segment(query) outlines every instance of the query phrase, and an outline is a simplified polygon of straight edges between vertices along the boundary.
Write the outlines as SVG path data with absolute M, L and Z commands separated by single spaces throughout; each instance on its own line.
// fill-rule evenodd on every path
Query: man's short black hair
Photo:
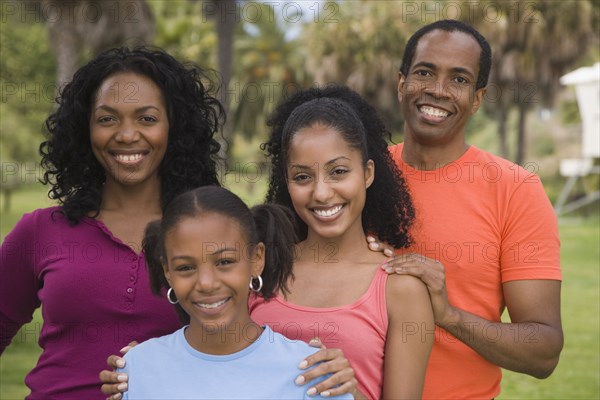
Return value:
M 484 88 L 487 84 L 491 67 L 491 49 L 489 44 L 485 38 L 475 29 L 471 26 L 463 22 L 456 20 L 444 19 L 424 26 L 414 33 L 409 39 L 406 45 L 400 69 L 400 72 L 406 77 L 409 71 L 415 52 L 418 43 L 422 36 L 434 30 L 443 30 L 449 32 L 462 32 L 471 35 L 478 43 L 481 49 L 479 65 L 479 71 L 476 84 L 476 90 Z

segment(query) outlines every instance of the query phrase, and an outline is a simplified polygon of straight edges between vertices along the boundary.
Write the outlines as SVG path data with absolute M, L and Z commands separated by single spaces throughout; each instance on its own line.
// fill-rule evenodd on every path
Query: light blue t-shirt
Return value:
M 172 334 L 146 341 L 133 348 L 125 356 L 127 366 L 119 371 L 129 374 L 129 389 L 124 395 L 123 399 L 261 399 L 311 399 L 323 397 L 306 395 L 307 389 L 326 378 L 317 379 L 302 386 L 295 385 L 294 381 L 303 371 L 296 366 L 305 358 L 318 350 L 300 341 L 292 341 L 266 327 L 260 337 L 248 347 L 236 353 L 227 355 L 212 355 L 199 352 L 189 345 L 184 335 L 184 331 L 187 327 L 182 328 Z M 347 394 L 335 398 L 346 399 L 353 399 L 353 395 Z

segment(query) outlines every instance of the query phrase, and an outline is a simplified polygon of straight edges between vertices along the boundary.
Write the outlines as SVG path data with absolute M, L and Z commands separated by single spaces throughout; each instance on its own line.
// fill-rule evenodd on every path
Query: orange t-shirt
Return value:
M 544 279 L 561 280 L 558 230 L 556 216 L 537 176 L 517 165 L 472 146 L 456 161 L 438 169 L 426 171 L 416 169 L 403 162 L 401 158 L 403 143 L 389 149 L 409 186 L 416 211 L 416 220 L 412 231 L 414 243 L 408 251 L 422 254 L 427 257 L 439 260 L 445 266 L 447 291 L 452 305 L 491 321 L 499 321 L 505 306 L 502 283 L 515 280 Z M 423 397 L 432 399 L 449 398 L 493 398 L 500 393 L 501 369 L 483 358 L 444 329 L 436 328 L 434 345 L 428 366 Z M 493 338 L 500 333 L 491 325 L 483 332 Z

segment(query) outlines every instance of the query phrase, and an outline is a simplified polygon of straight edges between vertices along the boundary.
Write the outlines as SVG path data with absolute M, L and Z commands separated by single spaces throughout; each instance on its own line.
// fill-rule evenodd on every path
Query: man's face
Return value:
M 479 69 L 480 46 L 472 36 L 459 31 L 451 32 L 440 30 L 434 30 L 421 37 L 417 45 L 407 76 L 400 75 L 398 94 L 405 122 L 405 135 L 409 135 L 413 140 L 427 146 L 444 145 L 457 141 L 464 142 L 464 130 L 470 116 L 477 111 L 486 89 L 475 90 Z

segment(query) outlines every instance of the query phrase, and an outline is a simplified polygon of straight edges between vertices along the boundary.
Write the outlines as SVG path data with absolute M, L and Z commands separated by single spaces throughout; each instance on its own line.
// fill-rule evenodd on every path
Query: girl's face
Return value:
M 257 277 L 262 271 L 264 264 L 264 245 L 260 242 L 252 252 L 248 249 L 247 239 L 238 222 L 231 218 L 215 212 L 198 216 L 185 218 L 167 233 L 165 237 L 166 258 L 164 268 L 166 278 L 173 289 L 180 304 L 190 316 L 190 334 L 194 337 L 205 337 L 206 332 L 219 333 L 218 338 L 222 339 L 231 336 L 231 332 L 242 332 L 251 323 L 248 307 L 249 285 L 251 277 Z
M 290 142 L 288 154 L 287 175 L 288 189 L 295 211 L 308 227 L 308 238 L 315 237 L 333 239 L 349 233 L 359 232 L 363 233 L 361 214 L 365 205 L 366 191 L 374 179 L 374 163 L 369 159 L 365 168 L 360 151 L 349 146 L 340 133 L 335 129 L 317 123 L 296 132 Z
M 161 90 L 151 79 L 135 73 L 125 72 L 109 76 L 100 86 L 92 106 L 90 122 L 90 137 L 93 153 L 106 172 L 107 183 L 116 183 L 120 185 L 130 186 L 153 180 L 158 179 L 158 170 L 166 152 L 168 140 L 169 125 L 166 106 Z

